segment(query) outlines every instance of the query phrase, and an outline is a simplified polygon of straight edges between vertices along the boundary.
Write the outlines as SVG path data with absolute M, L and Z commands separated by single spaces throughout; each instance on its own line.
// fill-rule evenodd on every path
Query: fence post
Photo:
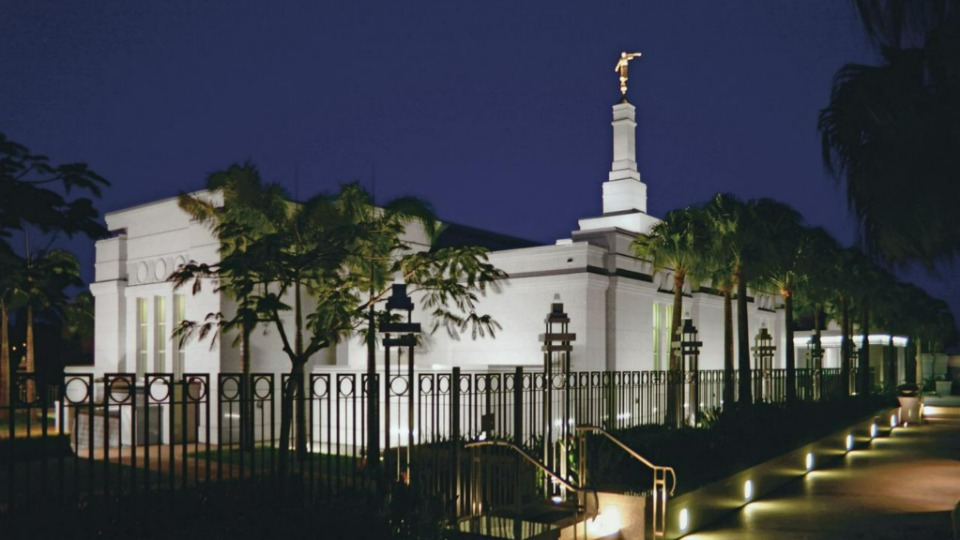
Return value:
M 451 391 L 451 441 L 453 492 L 453 518 L 455 519 L 460 516 L 461 498 L 460 435 L 460 367 L 454 367 L 452 371 L 450 393 Z
M 514 442 L 518 447 L 522 447 L 524 439 L 523 436 L 523 427 L 522 423 L 523 413 L 522 399 L 523 395 L 523 368 L 519 366 L 515 368 L 513 395 L 514 404 L 513 417 L 514 427 L 513 431 L 514 435 Z

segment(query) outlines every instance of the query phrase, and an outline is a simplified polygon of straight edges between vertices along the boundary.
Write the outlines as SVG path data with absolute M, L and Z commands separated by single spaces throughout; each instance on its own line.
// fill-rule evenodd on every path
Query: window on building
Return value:
M 654 370 L 661 370 L 662 368 L 661 358 L 662 342 L 662 305 L 654 302 L 652 306 L 653 310 L 653 367 Z
M 166 372 L 167 354 L 167 345 L 168 339 L 166 317 L 166 306 L 165 297 L 161 296 L 154 296 L 154 367 L 156 372 L 161 373 Z
M 136 371 L 138 376 L 144 376 L 146 370 L 148 354 L 148 302 L 146 298 L 137 298 L 137 308 L 136 312 L 137 320 L 137 342 Z
M 173 371 L 175 379 L 179 379 L 183 376 L 185 361 L 185 353 L 184 349 L 181 345 L 179 339 L 173 339 L 173 346 L 175 351 Z M 185 319 L 185 299 L 184 295 L 174 295 L 174 324 L 175 328 L 179 328 Z

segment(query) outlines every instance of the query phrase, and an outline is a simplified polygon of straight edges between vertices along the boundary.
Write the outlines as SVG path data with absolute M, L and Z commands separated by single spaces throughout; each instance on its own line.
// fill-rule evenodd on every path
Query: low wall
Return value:
M 669 500 L 667 507 L 666 528 L 666 538 L 671 539 L 679 538 L 704 527 L 729 513 L 739 509 L 751 501 L 759 499 L 798 477 L 844 456 L 850 450 L 868 446 L 873 438 L 888 435 L 900 421 L 900 408 L 892 408 L 864 418 L 851 425 L 828 436 L 721 480 Z

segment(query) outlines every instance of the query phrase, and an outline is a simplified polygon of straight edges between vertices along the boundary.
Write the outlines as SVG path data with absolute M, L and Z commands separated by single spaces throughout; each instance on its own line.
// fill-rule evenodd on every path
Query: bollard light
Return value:
M 689 514 L 687 509 L 685 508 L 680 510 L 678 518 L 678 527 L 681 532 L 686 531 L 689 525 Z

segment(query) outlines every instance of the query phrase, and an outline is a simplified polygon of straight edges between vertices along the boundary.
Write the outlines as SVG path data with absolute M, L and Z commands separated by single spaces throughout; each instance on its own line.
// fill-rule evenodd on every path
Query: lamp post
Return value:
M 759 370 L 760 374 L 758 388 L 763 399 L 767 398 L 769 390 L 770 380 L 772 376 L 772 362 L 774 355 L 775 348 L 772 337 L 768 331 L 765 324 L 763 324 L 755 339 L 755 345 L 753 348 L 755 359 L 755 370 Z
M 698 329 L 693 325 L 692 318 L 686 317 L 679 331 L 679 339 L 675 339 L 672 346 L 681 359 L 681 368 L 687 387 L 686 406 L 690 409 L 687 413 L 687 421 L 695 427 L 700 423 L 701 411 L 699 395 L 699 351 L 703 343 L 698 340 Z
M 808 343 L 808 348 L 807 352 L 808 358 L 808 365 L 812 370 L 815 387 L 814 395 L 814 399 L 821 400 L 823 369 L 822 363 L 824 354 L 820 337 L 817 333 L 814 333 Z
M 560 465 L 560 475 L 567 480 L 567 459 L 556 457 L 553 449 L 558 438 L 565 446 L 569 443 L 571 415 L 569 393 L 570 354 L 572 350 L 572 343 L 577 336 L 569 331 L 570 320 L 557 296 L 545 320 L 545 333 L 539 336 L 543 344 L 544 362 L 544 378 L 543 391 L 544 395 L 543 422 L 545 433 L 543 443 L 544 463 L 552 470 L 556 470 L 556 465 Z M 563 383 L 556 388 L 562 392 L 563 416 L 556 437 L 553 432 L 553 415 L 554 367 L 558 371 Z M 544 487 L 549 492 L 549 482 Z
M 390 373 L 391 347 L 408 348 L 407 381 L 405 391 L 407 395 L 407 461 L 405 471 L 406 481 L 410 480 L 410 467 L 414 442 L 414 351 L 416 344 L 416 335 L 421 334 L 421 324 L 412 322 L 413 303 L 406 292 L 406 284 L 393 284 L 391 294 L 386 303 L 387 320 L 379 325 L 379 332 L 384 334 L 383 343 L 385 350 L 385 391 L 384 454 L 388 453 L 391 445 L 390 430 L 391 418 L 390 407 L 392 384 Z M 394 310 L 407 312 L 407 322 L 390 322 L 390 316 Z M 400 454 L 401 434 L 398 434 L 398 443 L 397 476 L 401 477 Z M 398 380 L 400 377 L 400 355 L 398 351 Z M 392 338 L 391 334 L 400 334 Z

